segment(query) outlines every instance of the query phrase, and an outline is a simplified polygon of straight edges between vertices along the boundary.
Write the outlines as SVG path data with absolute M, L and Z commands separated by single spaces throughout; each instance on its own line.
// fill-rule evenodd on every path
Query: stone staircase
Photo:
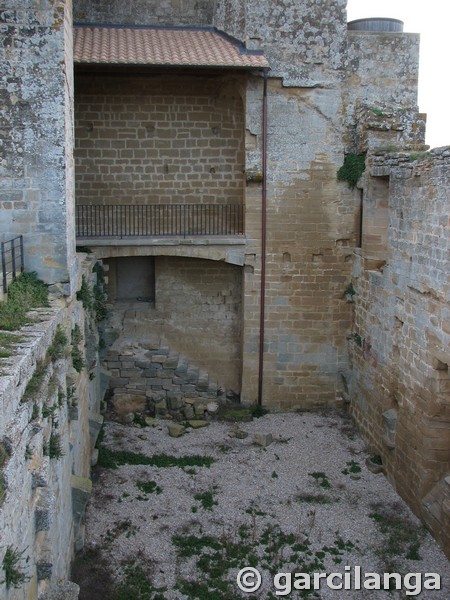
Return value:
M 121 336 L 112 344 L 105 358 L 104 365 L 110 374 L 109 390 L 112 404 L 116 413 L 121 416 L 131 412 L 145 412 L 153 416 L 165 416 L 170 415 L 175 418 L 186 418 L 203 417 L 206 412 L 214 412 L 218 407 L 217 402 L 223 393 L 217 381 L 211 379 L 206 371 L 191 365 L 186 357 L 171 350 L 159 336 L 138 337 L 135 331 L 133 336 Z

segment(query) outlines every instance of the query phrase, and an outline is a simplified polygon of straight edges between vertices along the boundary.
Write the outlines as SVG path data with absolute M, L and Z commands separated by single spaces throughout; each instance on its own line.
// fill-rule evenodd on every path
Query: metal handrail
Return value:
M 24 270 L 24 267 L 23 234 L 1 243 L 1 254 L 2 276 L 2 281 L 3 293 L 7 294 L 9 282 L 16 280 L 19 270 L 21 274 Z
M 125 238 L 129 237 L 192 236 L 243 235 L 244 231 L 243 206 L 236 203 L 230 204 L 165 204 L 131 205 L 76 205 L 76 234 L 78 238 L 104 237 Z

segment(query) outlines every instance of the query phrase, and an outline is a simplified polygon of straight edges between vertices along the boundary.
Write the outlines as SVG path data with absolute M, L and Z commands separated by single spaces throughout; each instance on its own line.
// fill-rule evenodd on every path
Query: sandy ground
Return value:
M 126 450 L 150 456 L 164 454 L 177 457 L 198 455 L 215 459 L 209 467 L 158 467 L 146 465 L 122 465 L 115 469 L 95 468 L 93 493 L 86 515 L 86 556 L 104 566 L 103 570 L 88 574 L 79 568 L 74 578 L 81 586 L 80 600 L 104 598 L 123 576 L 126 564 L 141 564 L 156 588 L 165 588 L 159 595 L 148 594 L 141 597 L 174 599 L 193 598 L 275 598 L 274 576 L 277 572 L 294 573 L 314 572 L 341 573 L 330 583 L 345 586 L 344 574 L 355 576 L 354 566 L 361 566 L 363 590 L 330 590 L 324 579 L 315 594 L 292 590 L 288 598 L 354 599 L 404 599 L 412 596 L 430 600 L 450 599 L 450 565 L 432 537 L 422 527 L 382 474 L 373 474 L 366 467 L 367 452 L 351 421 L 338 414 L 321 415 L 304 413 L 269 415 L 238 425 L 248 436 L 243 439 L 230 436 L 236 425 L 213 421 L 206 428 L 190 429 L 180 438 L 168 437 L 167 421 L 160 420 L 155 427 L 138 428 L 110 421 L 105 424 L 104 447 L 116 450 Z M 262 576 L 261 588 L 252 594 L 241 593 L 236 583 L 237 572 L 248 564 L 242 554 L 222 576 L 228 586 L 209 595 L 182 592 L 179 581 L 204 582 L 207 577 L 205 563 L 196 564 L 200 556 L 214 551 L 201 546 L 190 556 L 181 556 L 173 542 L 174 535 L 184 540 L 207 537 L 218 542 L 225 561 L 227 554 L 251 547 Z M 364 589 L 365 573 L 381 573 L 400 572 L 403 590 L 391 591 Z M 435 573 L 441 576 L 441 590 L 425 590 L 417 594 L 419 580 L 426 581 L 425 573 Z M 265 448 L 254 444 L 254 436 L 259 433 L 273 435 L 273 442 Z M 152 482 L 153 490 L 142 491 L 137 482 Z M 95 577 L 105 577 L 97 597 Z M 279 578 L 278 591 L 286 588 L 286 578 Z M 403 578 L 406 573 L 421 574 L 406 582 Z M 142 599 L 130 592 L 129 600 Z

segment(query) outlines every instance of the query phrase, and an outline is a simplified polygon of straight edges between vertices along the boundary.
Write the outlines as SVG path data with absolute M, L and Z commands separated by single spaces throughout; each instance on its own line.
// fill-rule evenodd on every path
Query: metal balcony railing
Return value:
M 184 237 L 193 236 L 228 236 L 243 235 L 244 231 L 243 212 L 243 206 L 239 204 L 173 204 L 159 205 L 76 205 L 76 234 L 78 238 L 96 238 L 109 237 L 116 238 L 141 237 L 178 236 Z
M 2 285 L 3 293 L 7 293 L 9 284 L 16 279 L 18 274 L 22 273 L 24 270 L 23 236 L 21 235 L 1 243 L 1 259 L 2 281 Z

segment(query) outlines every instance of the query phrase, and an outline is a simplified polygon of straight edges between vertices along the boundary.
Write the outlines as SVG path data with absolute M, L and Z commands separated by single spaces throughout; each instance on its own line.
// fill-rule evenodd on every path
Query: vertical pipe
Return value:
M 20 249 L 20 272 L 23 273 L 24 271 L 24 250 L 23 235 L 20 235 L 19 237 Z
M 1 242 L 1 251 L 2 269 L 3 287 L 3 291 L 6 295 L 7 291 L 7 276 L 6 263 L 5 246 L 5 242 Z
M 12 280 L 15 281 L 16 279 L 16 265 L 15 244 L 15 238 L 13 238 L 10 242 L 11 263 L 12 265 Z
M 260 300 L 260 329 L 259 352 L 258 391 L 258 405 L 262 406 L 263 387 L 264 349 L 265 325 L 265 294 L 266 248 L 266 226 L 267 198 L 267 123 L 267 70 L 264 73 L 262 112 L 262 204 L 261 209 L 262 213 L 261 220 L 261 277 Z

